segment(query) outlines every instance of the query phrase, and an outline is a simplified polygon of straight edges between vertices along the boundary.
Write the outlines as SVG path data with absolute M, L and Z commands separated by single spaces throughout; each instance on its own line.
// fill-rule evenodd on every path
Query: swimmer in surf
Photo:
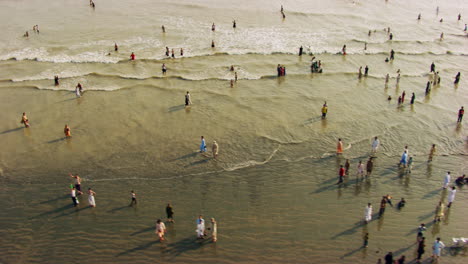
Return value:
M 130 56 L 131 61 L 132 60 L 135 60 L 135 55 L 133 51 Z
M 165 26 L 163 24 L 161 28 L 162 28 L 162 33 L 163 33 L 167 32 L 165 30 Z
M 346 45 L 344 45 L 342 49 L 342 54 L 345 55 L 346 55 Z
M 166 75 L 167 69 L 164 63 L 163 62 L 162 69 L 162 74 L 165 75 Z
M 54 75 L 54 80 L 55 86 L 58 86 L 59 84 L 59 78 L 57 74 L 55 77 Z
M 215 46 L 214 40 L 212 40 L 211 47 L 214 48 Z
M 118 51 L 118 47 L 117 43 L 114 43 L 114 51 L 118 52 L 116 51 Z

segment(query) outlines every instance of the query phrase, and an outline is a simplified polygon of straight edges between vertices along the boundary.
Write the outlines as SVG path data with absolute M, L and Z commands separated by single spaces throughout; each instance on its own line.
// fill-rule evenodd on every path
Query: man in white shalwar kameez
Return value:
M 446 189 L 450 183 L 451 179 L 450 171 L 448 171 L 444 179 L 444 184 L 443 188 Z

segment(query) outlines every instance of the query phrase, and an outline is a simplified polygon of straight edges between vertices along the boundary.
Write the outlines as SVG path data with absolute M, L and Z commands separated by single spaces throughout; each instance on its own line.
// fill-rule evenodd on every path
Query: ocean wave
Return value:
M 6 61 L 10 60 L 19 61 L 31 61 L 57 63 L 98 63 L 109 64 L 126 63 L 151 62 L 163 63 L 169 60 L 174 60 L 173 58 L 164 55 L 139 58 L 137 53 L 137 60 L 132 61 L 128 58 L 116 57 L 113 53 L 99 52 L 85 52 L 80 54 L 72 55 L 61 54 L 55 55 L 51 55 L 42 48 L 38 49 L 27 49 L 10 53 L 0 57 L 0 61 Z M 257 55 L 297 55 L 297 52 L 287 51 L 251 51 L 239 50 L 237 51 L 209 52 L 187 53 L 182 57 L 176 57 L 175 60 L 177 60 L 185 58 L 191 58 L 215 56 Z M 468 56 L 468 53 L 452 51 L 448 50 L 444 52 L 426 51 L 401 51 L 395 50 L 395 54 L 400 55 L 433 55 L 437 56 L 444 55 Z M 347 55 L 388 55 L 390 51 L 366 51 L 360 49 L 356 50 L 348 50 Z M 305 55 L 315 56 L 320 55 L 341 55 L 340 49 L 332 50 L 307 51 L 307 46 Z
M 275 155 L 280 148 L 280 145 L 277 145 L 279 146 L 275 149 L 273 151 L 264 161 L 260 161 L 250 160 L 246 161 L 236 164 L 234 164 L 228 167 L 224 168 L 224 170 L 229 171 L 233 171 L 245 168 L 254 166 L 263 165 L 269 162 Z

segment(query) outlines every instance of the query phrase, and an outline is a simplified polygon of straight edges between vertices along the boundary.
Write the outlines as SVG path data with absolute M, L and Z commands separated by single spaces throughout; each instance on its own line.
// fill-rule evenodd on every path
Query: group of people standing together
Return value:
M 447 172 L 444 178 L 442 187 L 443 191 L 442 195 L 445 197 L 446 188 L 450 188 L 447 195 L 447 209 L 451 208 L 457 192 L 455 184 L 462 185 L 466 183 L 465 175 L 458 177 L 456 181 L 452 182 L 450 172 Z M 366 166 L 366 174 L 364 170 L 364 164 L 360 160 L 357 166 L 357 171 L 356 176 L 367 177 L 371 175 L 374 166 L 373 159 L 380 145 L 380 140 L 376 136 L 372 142 L 372 148 L 370 156 Z M 422 256 L 425 251 L 425 238 L 423 234 L 426 228 L 424 223 L 418 229 L 417 239 L 418 247 L 417 251 L 418 255 L 416 261 L 420 263 Z M 398 166 L 410 173 L 413 159 L 409 154 L 408 146 L 405 146 L 403 153 Z M 344 182 L 344 178 L 349 175 L 349 170 L 350 166 L 349 159 L 346 159 L 345 165 L 340 165 L 339 171 L 338 173 L 339 179 L 337 184 L 341 184 Z M 443 200 L 440 200 L 437 205 L 434 212 L 434 223 L 440 222 L 444 216 L 445 208 Z M 383 216 L 387 204 L 391 205 L 393 208 L 392 197 L 388 194 L 383 196 L 380 202 L 379 217 Z M 439 258 L 442 250 L 445 246 L 441 240 L 437 238 L 433 246 L 433 251 L 432 258 L 435 259 Z M 373 211 L 372 204 L 369 202 L 366 206 L 364 212 L 364 223 L 366 224 L 372 221 Z M 385 263 L 395 263 L 392 261 L 398 261 L 398 263 L 404 263 L 405 259 L 405 256 L 401 256 L 401 258 L 397 260 L 393 260 L 393 253 L 389 252 L 385 257 Z M 433 143 L 428 155 L 428 163 L 432 162 L 436 152 L 436 145 Z M 337 155 L 342 155 L 344 150 L 342 139 L 338 139 L 337 147 L 336 151 Z M 369 241 L 369 233 L 365 233 L 363 240 L 364 239 L 363 247 L 368 247 Z M 397 204 L 397 209 L 402 209 L 405 205 L 407 201 L 403 198 Z M 449 187 L 453 182 L 454 186 Z

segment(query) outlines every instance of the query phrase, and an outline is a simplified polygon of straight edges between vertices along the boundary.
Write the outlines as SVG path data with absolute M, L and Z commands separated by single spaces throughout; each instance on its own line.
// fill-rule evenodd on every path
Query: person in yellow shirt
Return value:
M 328 108 L 326 102 L 325 102 L 323 106 L 321 112 L 322 110 L 322 119 L 325 119 L 328 111 Z

